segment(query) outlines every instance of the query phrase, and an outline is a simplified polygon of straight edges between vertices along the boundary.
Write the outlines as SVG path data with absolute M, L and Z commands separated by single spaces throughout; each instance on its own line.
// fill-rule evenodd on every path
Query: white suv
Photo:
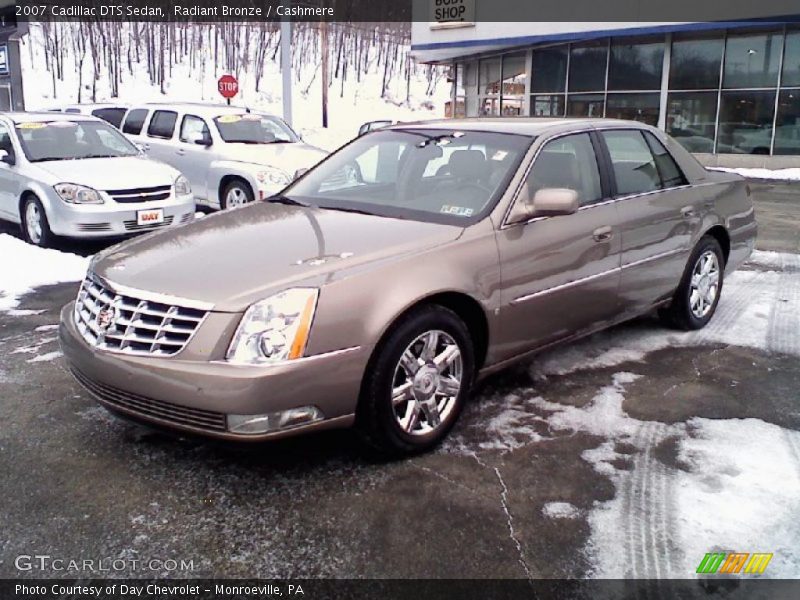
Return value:
M 313 166 L 328 154 L 324 150 L 305 144 L 281 118 L 239 107 L 208 104 L 170 104 L 152 103 L 129 109 L 122 123 L 121 130 L 151 157 L 174 166 L 189 179 L 196 201 L 200 204 L 222 209 L 241 205 L 256 199 L 264 199 L 280 191 L 294 179 L 296 174 Z

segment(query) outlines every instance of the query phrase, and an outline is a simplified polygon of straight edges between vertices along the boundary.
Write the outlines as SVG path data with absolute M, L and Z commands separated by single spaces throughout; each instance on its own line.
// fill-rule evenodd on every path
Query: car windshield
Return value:
M 24 152 L 29 161 L 36 162 L 55 160 L 74 160 L 78 159 L 134 156 L 138 154 L 138 149 L 120 133 L 104 121 L 84 120 L 56 120 L 52 121 L 30 121 L 18 123 L 15 127 Z
M 518 167 L 534 137 L 524 135 L 444 129 L 398 129 L 377 131 L 358 138 L 329 157 L 284 191 L 283 196 L 299 203 L 326 208 L 355 211 L 392 217 L 465 225 L 481 219 L 494 205 Z
M 243 113 L 241 114 L 227 114 L 216 117 L 214 121 L 222 139 L 226 142 L 231 143 L 265 144 L 274 143 L 289 143 L 298 141 L 296 134 L 281 120 L 276 117 L 254 113 Z

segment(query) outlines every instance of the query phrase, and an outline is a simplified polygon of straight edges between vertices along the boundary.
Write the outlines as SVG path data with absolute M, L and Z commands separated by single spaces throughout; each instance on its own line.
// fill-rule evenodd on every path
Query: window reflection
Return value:
M 769 154 L 772 134 L 772 125 L 774 113 L 775 91 L 749 91 L 723 92 L 721 96 L 717 151 L 719 153 Z
M 785 51 L 783 66 L 782 84 L 784 87 L 795 86 L 800 86 L 800 31 L 789 31 L 786 36 Z
M 666 131 L 691 152 L 704 153 L 713 153 L 716 126 L 717 92 L 691 92 L 687 93 L 670 93 L 668 97 L 666 127 Z
M 715 39 L 678 39 L 672 42 L 672 52 L 670 62 L 669 87 L 676 90 L 714 89 L 719 88 L 720 70 L 724 43 L 722 38 Z
M 783 34 L 776 32 L 765 34 L 730 35 L 727 40 L 724 69 L 723 88 L 746 88 L 773 87 L 777 86 L 778 70 L 781 58 Z
M 534 50 L 532 60 L 532 92 L 556 93 L 565 91 L 566 82 L 567 60 L 568 50 L 565 46 Z
M 601 41 L 585 44 L 576 44 L 572 46 L 570 58 L 569 75 L 569 91 L 599 91 L 604 90 L 608 47 L 606 41 Z
M 775 132 L 774 155 L 800 155 L 800 89 L 782 91 L 779 98 L 777 119 Z
M 602 117 L 604 110 L 604 94 L 572 94 L 568 96 L 567 112 L 567 116 L 577 116 Z
M 614 41 L 611 46 L 611 55 L 609 69 L 608 90 L 655 90 L 660 89 L 664 47 L 663 42 L 646 42 L 626 40 L 622 41 Z
M 551 117 L 558 116 L 564 116 L 565 104 L 565 98 L 563 94 L 556 95 L 535 95 L 531 96 L 531 116 Z
M 605 117 L 640 121 L 654 126 L 658 125 L 659 113 L 660 97 L 658 93 L 614 93 L 608 95 L 607 100 L 606 113 Z
M 483 116 L 496 115 L 500 115 L 500 100 L 501 58 L 497 57 L 479 61 L 479 77 L 478 81 L 479 91 L 479 114 Z
M 502 98 L 501 111 L 504 116 L 520 116 L 523 112 L 525 88 L 526 87 L 525 54 L 514 54 L 512 55 L 507 55 L 503 58 L 502 81 L 501 90 Z

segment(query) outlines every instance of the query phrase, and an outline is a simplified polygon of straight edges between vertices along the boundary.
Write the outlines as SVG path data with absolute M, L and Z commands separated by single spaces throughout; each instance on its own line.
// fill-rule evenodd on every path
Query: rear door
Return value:
M 522 353 L 535 347 L 601 327 L 614 319 L 618 312 L 618 297 L 620 254 L 619 223 L 615 204 L 611 197 L 607 174 L 599 168 L 597 157 L 599 142 L 593 133 L 586 132 L 567 135 L 548 141 L 537 155 L 516 202 L 544 188 L 568 188 L 578 191 L 580 207 L 576 213 L 562 216 L 535 217 L 526 221 L 503 225 L 497 235 L 502 277 L 502 292 L 500 322 L 502 341 L 499 360 Z
M 179 169 L 178 164 L 181 162 L 175 151 L 178 147 L 175 143 L 178 119 L 178 113 L 173 110 L 158 109 L 153 111 L 146 125 L 146 143 L 149 147 L 148 156 L 171 165 Z
M 660 141 L 649 131 L 637 129 L 614 129 L 600 132 L 612 172 L 620 219 L 622 267 L 620 294 L 623 313 L 640 313 L 646 311 L 654 304 L 671 296 L 678 284 L 688 257 L 691 239 L 699 224 L 700 207 L 696 206 L 695 194 L 679 167 Z

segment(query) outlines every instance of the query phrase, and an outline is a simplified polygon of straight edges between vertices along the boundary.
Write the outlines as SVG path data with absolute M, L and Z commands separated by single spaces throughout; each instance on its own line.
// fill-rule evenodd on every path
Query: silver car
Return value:
M 182 224 L 194 219 L 195 205 L 188 180 L 173 168 L 142 156 L 135 146 L 107 122 L 92 116 L 29 112 L 0 114 L 0 218 L 21 224 L 22 232 L 28 242 L 47 247 L 55 236 L 80 237 L 110 237 Z
M 325 151 L 307 144 L 280 118 L 240 107 L 188 103 L 184 104 L 148 104 L 129 110 L 122 124 L 122 132 L 139 145 L 148 156 L 172 165 L 186 175 L 190 182 L 198 203 L 221 209 L 238 206 L 273 195 L 290 183 L 297 174 L 313 166 L 327 155 Z

